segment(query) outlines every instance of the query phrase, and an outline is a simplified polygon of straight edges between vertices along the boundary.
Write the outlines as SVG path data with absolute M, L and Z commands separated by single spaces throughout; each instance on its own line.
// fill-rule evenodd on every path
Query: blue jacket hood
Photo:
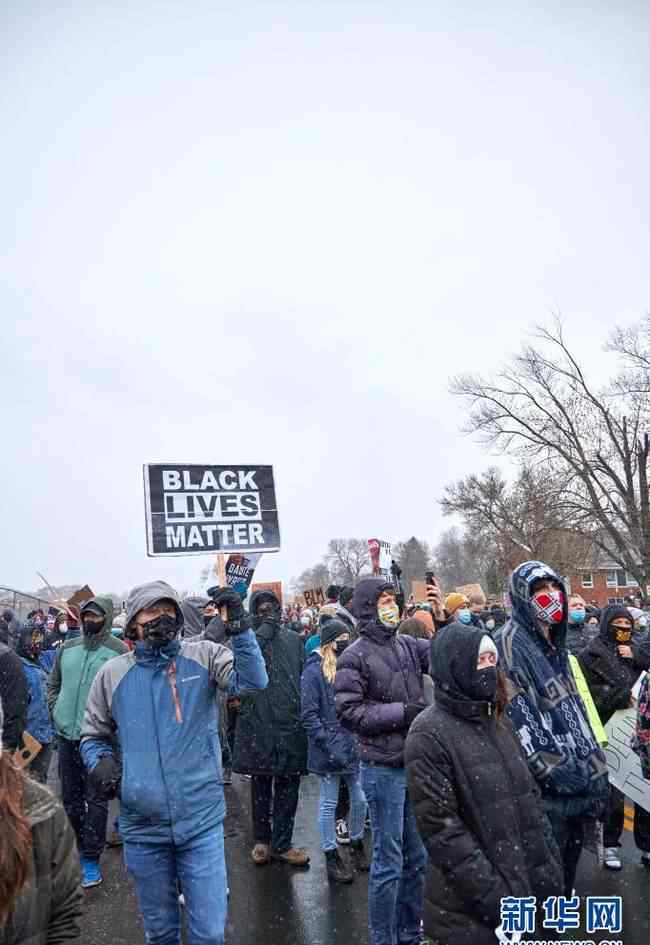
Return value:
M 566 586 L 561 577 L 548 565 L 539 561 L 527 561 L 517 567 L 513 572 L 510 579 L 510 593 L 513 622 L 530 635 L 545 640 L 544 636 L 539 626 L 531 599 L 530 589 L 532 584 L 539 579 L 548 579 L 556 582 L 564 594 L 563 615 L 561 623 L 550 627 L 551 643 L 556 646 L 564 643 L 567 631 L 568 609 L 568 600 Z

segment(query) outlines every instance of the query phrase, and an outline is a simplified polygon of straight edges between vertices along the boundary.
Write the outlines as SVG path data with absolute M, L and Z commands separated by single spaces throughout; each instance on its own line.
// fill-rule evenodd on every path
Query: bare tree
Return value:
M 648 468 L 650 441 L 647 429 L 650 370 L 643 363 L 648 356 L 650 332 L 646 323 L 632 331 L 615 333 L 608 347 L 623 358 L 624 368 L 606 385 L 595 388 L 566 342 L 559 319 L 551 329 L 537 328 L 534 345 L 530 344 L 492 379 L 468 375 L 457 378 L 451 388 L 471 405 L 468 432 L 477 432 L 484 442 L 539 469 L 548 469 L 564 483 L 562 498 L 576 532 L 586 535 L 614 561 L 637 579 L 644 594 L 650 580 L 650 498 L 648 492 Z
M 413 580 L 424 580 L 426 571 L 431 567 L 431 550 L 428 544 L 412 536 L 409 540 L 397 543 L 393 549 L 393 556 L 402 571 L 401 579 L 403 588 L 407 598 L 410 593 Z
M 307 569 L 291 582 L 291 590 L 294 595 L 302 594 L 305 590 L 309 590 L 321 587 L 325 590 L 331 582 L 331 576 L 329 568 L 325 561 L 321 561 L 311 568 Z
M 370 559 L 367 541 L 363 539 L 349 538 L 347 539 L 332 539 L 328 544 L 326 559 L 329 565 L 332 577 L 335 582 L 342 585 L 354 585 L 362 574 L 368 572 L 370 568 Z

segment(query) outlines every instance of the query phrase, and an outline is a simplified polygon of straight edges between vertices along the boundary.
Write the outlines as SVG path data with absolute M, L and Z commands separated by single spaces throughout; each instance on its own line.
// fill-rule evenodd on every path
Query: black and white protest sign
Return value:
M 149 464 L 144 466 L 145 504 L 147 535 L 147 551 L 150 556 L 199 554 L 209 552 L 271 552 L 280 550 L 279 526 L 272 467 L 245 465 L 222 466 L 187 464 Z

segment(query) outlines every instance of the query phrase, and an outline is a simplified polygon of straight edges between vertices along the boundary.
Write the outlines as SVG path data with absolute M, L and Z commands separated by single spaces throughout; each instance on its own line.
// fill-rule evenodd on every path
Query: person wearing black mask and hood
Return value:
M 646 639 L 635 638 L 633 616 L 626 607 L 615 605 L 606 608 L 602 611 L 599 635 L 579 654 L 578 659 L 601 720 L 604 726 L 616 711 L 633 707 L 636 703 L 632 695 L 632 690 L 641 673 L 650 668 L 650 642 Z M 619 854 L 620 841 L 624 825 L 624 794 L 610 782 L 608 810 L 603 824 L 604 866 L 612 870 L 620 870 L 622 866 Z M 650 866 L 650 813 L 635 803 L 634 832 L 637 847 L 641 850 L 643 863 Z
M 222 783 L 217 690 L 235 692 L 265 688 L 268 679 L 260 652 L 239 595 L 224 587 L 215 602 L 225 609 L 232 650 L 207 640 L 187 641 L 178 638 L 185 622 L 176 591 L 163 581 L 135 587 L 128 597 L 125 634 L 134 641 L 134 650 L 106 664 L 93 682 L 83 722 L 81 752 L 92 782 L 105 798 L 121 792 L 120 823 L 126 865 L 134 878 L 148 942 L 180 945 L 179 883 L 186 899 L 187 945 L 223 945 L 227 909 L 227 896 L 223 822 L 226 811 Z M 124 764 L 121 770 L 117 755 L 118 746 Z
M 58 754 L 63 804 L 77 836 L 81 856 L 82 885 L 86 888 L 100 884 L 102 879 L 99 863 L 105 844 L 108 807 L 106 800 L 100 797 L 87 777 L 80 753 L 81 726 L 88 697 L 93 680 L 104 664 L 128 650 L 126 645 L 112 635 L 113 604 L 110 597 L 98 596 L 85 603 L 81 609 L 82 635 L 66 642 L 58 650 L 48 683 L 47 701 L 58 738 Z
M 536 896 L 538 901 L 562 893 L 563 873 L 558 850 L 549 823 L 541 807 L 540 794 L 504 710 L 506 701 L 504 683 L 499 674 L 497 648 L 489 635 L 475 627 L 455 623 L 437 632 L 430 647 L 436 694 L 435 704 L 417 717 L 407 736 L 405 755 L 409 791 L 419 830 L 429 855 L 425 894 L 424 931 L 429 938 L 446 945 L 492 945 L 501 922 L 501 898 Z
M 426 854 L 418 832 L 407 790 L 404 762 L 404 744 L 411 723 L 426 706 L 423 690 L 423 674 L 429 673 L 429 640 L 396 634 L 401 618 L 394 585 L 380 578 L 364 578 L 356 587 L 351 608 L 358 621 L 359 638 L 338 657 L 334 686 L 336 710 L 343 725 L 355 734 L 361 765 L 361 783 L 370 811 L 373 847 L 369 887 L 369 920 L 372 945 L 411 945 L 420 941 Z M 440 590 L 436 587 L 428 589 L 436 598 L 429 597 L 438 618 L 444 618 Z
M 305 663 L 304 645 L 301 637 L 281 625 L 281 605 L 275 594 L 267 590 L 254 591 L 250 600 L 250 613 L 269 678 L 268 687 L 262 692 L 243 694 L 237 721 L 233 765 L 233 771 L 251 776 L 251 801 L 254 835 L 254 845 L 251 855 L 254 864 L 261 866 L 274 859 L 296 867 L 308 867 L 309 857 L 305 851 L 292 848 L 293 830 L 299 795 L 301 776 L 307 774 L 307 739 L 301 723 L 300 683 Z
M 29 766 L 30 774 L 42 784 L 46 783 L 53 745 L 54 733 L 50 719 L 46 698 L 47 676 L 40 663 L 40 659 L 43 645 L 43 634 L 41 630 L 27 626 L 20 633 L 16 651 L 21 660 L 29 691 L 28 711 L 25 729 L 42 747 Z

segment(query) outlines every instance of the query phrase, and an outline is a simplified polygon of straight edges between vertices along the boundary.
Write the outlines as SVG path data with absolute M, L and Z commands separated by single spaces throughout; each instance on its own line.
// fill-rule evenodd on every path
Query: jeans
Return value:
M 283 853 L 291 849 L 295 817 L 299 798 L 300 776 L 271 776 L 253 775 L 251 784 L 252 811 L 255 843 L 270 844 L 274 852 Z
M 320 790 L 319 809 L 319 825 L 322 851 L 327 852 L 337 849 L 336 836 L 336 814 L 339 795 L 340 785 L 345 784 L 348 790 L 350 802 L 350 816 L 348 826 L 351 840 L 355 841 L 363 838 L 366 809 L 366 800 L 362 790 L 358 775 L 327 774 L 319 777 Z
M 624 826 L 625 812 L 624 814 L 625 797 L 619 789 L 610 783 L 610 790 L 609 801 L 603 831 L 603 843 L 605 847 L 620 847 L 620 840 Z M 650 852 L 650 812 L 634 803 L 634 837 L 637 848 L 644 852 Z
M 584 835 L 585 819 L 581 817 L 566 817 L 554 811 L 547 811 L 552 830 L 562 859 L 564 874 L 564 896 L 571 897 L 575 882 L 575 877 L 584 842 Z
M 85 858 L 98 861 L 104 849 L 105 844 L 108 802 L 97 797 L 90 781 L 80 755 L 79 743 L 59 736 L 58 741 L 59 770 L 61 783 L 62 803 L 76 835 L 80 853 Z
M 140 908 L 143 918 L 147 945 L 181 945 L 178 891 L 180 886 L 185 898 L 185 910 L 187 925 L 187 945 L 223 945 L 227 910 L 227 892 L 223 824 L 219 824 L 182 845 L 141 842 L 130 840 L 124 842 L 125 862 L 134 879 Z
M 361 785 L 368 803 L 372 831 L 373 853 L 369 884 L 369 919 L 372 945 L 410 945 L 420 942 L 427 854 L 419 834 L 407 792 L 405 769 L 361 763 Z

